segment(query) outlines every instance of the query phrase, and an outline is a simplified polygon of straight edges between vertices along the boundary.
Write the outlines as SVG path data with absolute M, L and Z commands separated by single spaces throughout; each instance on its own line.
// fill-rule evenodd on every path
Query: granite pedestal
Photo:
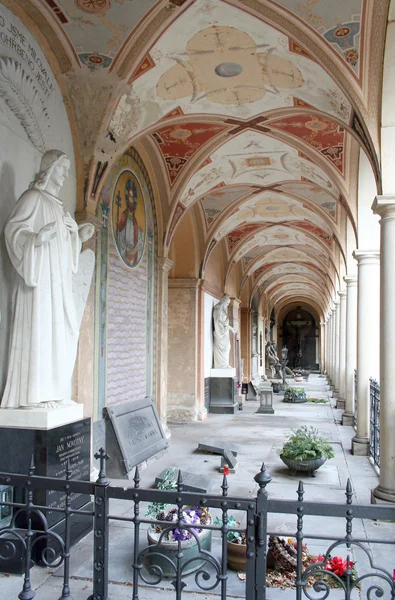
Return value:
M 33 455 L 35 466 L 35 475 L 63 479 L 65 475 L 66 463 L 70 461 L 71 479 L 90 480 L 90 436 L 91 430 L 90 419 L 80 419 L 80 420 L 49 429 L 39 429 L 8 427 L 0 427 L 0 471 L 27 475 L 31 458 Z M 65 521 L 63 513 L 54 512 L 51 508 L 63 508 L 65 495 L 59 492 L 44 490 L 34 490 L 33 500 L 34 504 L 50 507 L 45 512 L 48 524 L 48 530 L 63 537 Z M 71 515 L 71 544 L 73 545 L 92 529 L 93 518 L 76 513 Z M 73 496 L 71 504 L 72 509 L 91 510 L 90 496 L 80 494 Z M 18 572 L 21 567 L 20 557 L 15 556 L 13 560 L 2 560 L 0 556 L 0 571 Z M 40 564 L 42 551 L 51 546 L 51 542 L 45 538 L 33 546 L 33 560 Z M 24 503 L 25 499 L 25 491 L 21 488 L 14 488 L 14 501 Z M 32 522 L 32 527 L 42 531 L 42 522 L 38 518 Z M 25 524 L 23 511 L 15 523 L 22 528 Z M 2 554 L 2 546 L 7 539 L 3 538 L 0 542 L 0 555 Z
M 238 409 L 237 379 L 235 376 L 235 369 L 212 369 L 210 381 L 210 399 L 209 412 L 219 414 L 234 414 Z

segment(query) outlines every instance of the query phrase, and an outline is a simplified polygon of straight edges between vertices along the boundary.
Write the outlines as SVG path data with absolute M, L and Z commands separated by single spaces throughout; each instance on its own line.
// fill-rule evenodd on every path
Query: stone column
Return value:
M 331 380 L 332 368 L 332 309 L 329 309 L 328 313 L 327 322 L 327 373 L 329 380 Z
M 244 361 L 244 375 L 247 379 L 247 381 L 250 381 L 252 376 L 251 369 L 251 312 L 252 312 L 250 308 L 241 308 L 240 313 L 240 332 L 241 352 L 241 356 Z
M 377 196 L 372 207 L 374 212 L 380 215 L 381 236 L 380 243 L 380 377 L 380 478 L 379 485 L 372 491 L 372 502 L 377 503 L 387 502 L 395 503 L 395 436 L 393 431 L 395 423 L 395 371 L 394 367 L 395 347 L 395 321 L 394 314 L 395 278 L 395 196 Z
M 347 286 L 346 295 L 347 293 L 346 308 L 346 347 L 345 370 L 345 411 L 342 416 L 342 425 L 354 426 L 354 372 L 357 362 L 357 275 L 343 277 Z
M 369 450 L 370 386 L 369 377 L 378 377 L 379 367 L 379 327 L 380 269 L 380 251 L 357 250 L 352 254 L 358 262 L 358 295 L 357 318 L 357 432 L 352 441 L 351 451 L 355 455 L 369 455 Z
M 334 328 L 335 326 L 334 335 L 334 372 L 334 391 L 338 396 L 339 390 L 339 349 L 340 327 L 340 303 L 339 299 L 334 301 L 335 307 L 335 315 Z
M 320 372 L 324 374 L 325 368 L 325 355 L 326 333 L 326 325 L 325 321 L 321 321 L 320 324 Z
M 168 373 L 168 274 L 174 263 L 170 259 L 162 257 L 158 259 L 158 273 L 159 277 L 158 294 L 158 325 L 159 323 L 158 332 L 157 369 L 158 373 L 157 382 L 157 400 L 156 405 L 161 423 L 167 437 L 170 438 L 170 431 L 167 425 L 167 395 Z
M 346 347 L 346 291 L 339 291 L 338 294 L 340 298 L 339 317 L 339 352 L 338 375 L 338 382 L 339 396 L 337 400 L 336 407 L 339 409 L 345 409 L 345 369 Z
M 331 319 L 331 383 L 333 391 L 335 387 L 335 376 L 336 370 L 335 353 L 336 343 L 335 345 L 336 323 L 336 305 L 333 303 Z
M 169 332 L 168 349 L 168 421 L 173 422 L 188 422 L 195 421 L 202 417 L 201 412 L 203 400 L 199 396 L 201 389 L 199 382 L 202 376 L 200 367 L 201 363 L 199 349 L 199 297 L 200 280 L 192 278 L 169 279 L 169 304 L 168 317 L 169 323 L 168 328 Z

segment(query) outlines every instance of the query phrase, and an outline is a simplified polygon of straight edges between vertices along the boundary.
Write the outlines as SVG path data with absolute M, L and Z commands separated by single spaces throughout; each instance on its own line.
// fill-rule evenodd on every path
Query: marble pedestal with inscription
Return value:
M 210 386 L 210 397 L 209 412 L 219 414 L 233 414 L 238 410 L 237 389 L 237 382 L 236 371 L 233 367 L 226 369 L 211 369 Z
M 65 475 L 66 463 L 69 458 L 72 479 L 90 480 L 90 448 L 91 428 L 90 419 L 79 419 L 79 420 L 48 429 L 37 429 L 18 427 L 0 427 L 0 472 L 8 472 L 27 475 L 32 455 L 35 463 L 35 475 L 63 479 Z M 33 503 L 43 506 L 48 506 L 49 510 L 45 511 L 49 530 L 63 537 L 64 533 L 64 513 L 54 512 L 50 508 L 64 508 L 64 497 L 62 493 L 43 489 L 34 491 Z M 92 530 L 93 518 L 76 513 L 71 516 L 71 543 L 74 544 Z M 0 539 L 0 571 L 11 572 L 24 572 L 21 556 L 5 561 L 1 559 L 2 545 L 7 539 Z M 90 496 L 78 495 L 72 499 L 72 509 L 91 510 Z M 41 563 L 41 552 L 51 546 L 51 541 L 45 538 L 34 546 L 33 560 L 37 563 Z M 23 503 L 25 495 L 23 489 L 14 488 L 14 501 Z M 41 525 L 38 521 L 32 525 L 41 531 Z M 22 512 L 19 525 L 24 528 Z

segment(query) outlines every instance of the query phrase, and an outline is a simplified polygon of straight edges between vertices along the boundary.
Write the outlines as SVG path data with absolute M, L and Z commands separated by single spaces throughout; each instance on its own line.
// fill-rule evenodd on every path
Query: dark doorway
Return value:
M 289 366 L 292 368 L 316 368 L 316 323 L 314 318 L 311 313 L 298 307 L 285 315 L 283 322 L 283 343 L 288 349 L 288 354 Z

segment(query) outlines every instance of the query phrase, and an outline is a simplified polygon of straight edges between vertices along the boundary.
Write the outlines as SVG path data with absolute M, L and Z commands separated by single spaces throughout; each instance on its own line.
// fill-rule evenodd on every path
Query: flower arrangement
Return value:
M 284 402 L 295 403 L 299 403 L 306 402 L 307 399 L 306 394 L 304 388 L 290 387 L 286 388 L 283 400 Z
M 346 581 L 347 574 L 351 577 L 351 583 L 357 579 L 357 573 L 355 567 L 355 563 L 347 558 L 347 559 L 337 556 L 331 557 L 331 555 L 326 556 L 322 555 L 310 556 L 310 564 L 315 565 L 318 569 L 322 569 L 325 573 L 326 577 L 322 578 L 326 580 L 332 579 L 331 574 L 338 576 L 342 580 Z
M 246 544 L 246 533 L 241 531 L 227 531 L 227 541 L 235 544 L 244 545 Z M 240 526 L 240 522 L 239 522 L 231 515 L 229 515 L 227 525 L 229 527 L 236 527 Z M 215 522 L 215 526 L 222 526 L 222 520 L 218 517 L 216 517 Z
M 180 524 L 190 525 L 194 526 L 186 529 L 175 527 L 169 529 L 169 524 L 173 522 L 178 522 L 179 518 L 178 507 L 173 507 L 169 508 L 169 504 L 155 502 L 148 505 L 145 515 L 157 521 L 164 521 L 163 525 L 156 523 L 152 525 L 152 530 L 159 534 L 164 530 L 168 528 L 163 539 L 170 541 L 183 541 L 193 538 L 193 533 L 198 534 L 203 530 L 198 526 L 210 524 L 212 520 L 211 514 L 207 508 L 195 506 L 187 506 L 183 508 L 180 519 Z M 164 474 L 163 479 L 157 483 L 157 488 L 164 490 L 173 490 L 177 489 L 176 474 L 176 469 L 167 469 Z
M 329 459 L 334 457 L 333 449 L 325 438 L 319 435 L 319 431 L 311 426 L 309 427 L 303 426 L 287 436 L 288 440 L 279 451 L 280 457 L 283 456 L 287 458 L 291 458 L 298 461 L 304 461 L 312 459 L 321 458 Z

